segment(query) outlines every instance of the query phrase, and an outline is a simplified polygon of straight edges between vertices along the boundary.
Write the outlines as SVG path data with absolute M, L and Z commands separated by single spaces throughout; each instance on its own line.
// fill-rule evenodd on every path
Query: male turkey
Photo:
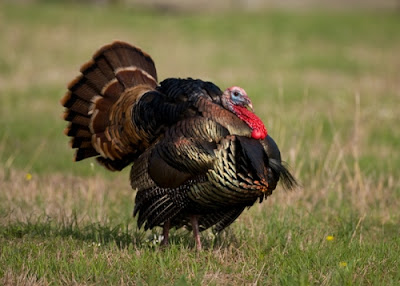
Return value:
M 286 188 L 292 188 L 296 183 L 294 178 L 282 164 L 279 150 L 273 139 L 268 135 L 263 123 L 252 111 L 252 104 L 244 89 L 234 86 L 222 92 L 214 83 L 190 79 L 169 78 L 158 84 L 155 65 L 150 56 L 138 48 L 126 43 L 118 41 L 103 47 L 95 53 L 92 59 L 82 66 L 80 75 L 68 85 L 68 91 L 61 101 L 66 110 L 63 118 L 70 122 L 64 133 L 71 138 L 71 148 L 77 148 L 74 160 L 78 161 L 95 156 L 97 161 L 110 170 L 120 170 L 132 163 L 130 178 L 132 188 L 138 189 L 135 201 L 134 216 L 138 215 L 138 226 L 150 229 L 156 226 L 163 227 L 163 244 L 167 244 L 170 227 L 186 227 L 193 230 L 197 248 L 201 249 L 199 231 L 213 227 L 217 233 L 229 225 L 248 207 L 270 195 L 281 178 Z

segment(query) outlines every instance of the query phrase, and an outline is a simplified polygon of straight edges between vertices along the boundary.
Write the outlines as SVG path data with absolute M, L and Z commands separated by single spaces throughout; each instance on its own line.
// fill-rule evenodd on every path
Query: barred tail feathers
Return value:
M 154 89 L 157 85 L 157 76 L 155 66 L 150 56 L 139 49 L 126 43 L 118 41 L 103 47 L 95 53 L 91 60 L 81 67 L 81 74 L 69 84 L 68 91 L 60 102 L 66 108 L 64 119 L 70 122 L 64 132 L 68 136 L 72 137 L 70 144 L 72 148 L 77 148 L 74 160 L 79 161 L 90 157 L 97 156 L 98 161 L 110 170 L 120 170 L 131 162 L 131 155 L 135 144 L 131 144 L 129 136 L 139 142 L 141 138 L 131 120 L 132 116 L 132 107 L 140 98 L 143 94 Z

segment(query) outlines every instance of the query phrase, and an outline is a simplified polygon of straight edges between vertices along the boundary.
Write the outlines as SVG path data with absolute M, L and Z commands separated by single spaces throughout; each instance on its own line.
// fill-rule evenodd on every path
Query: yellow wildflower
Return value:
M 342 262 L 339 263 L 339 265 L 342 269 L 343 268 L 347 266 L 347 263 L 342 261 Z
M 327 241 L 333 241 L 334 240 L 334 236 L 330 235 L 329 234 L 326 238 Z
M 30 173 L 26 173 L 25 178 L 28 182 L 29 181 L 32 179 L 32 174 Z

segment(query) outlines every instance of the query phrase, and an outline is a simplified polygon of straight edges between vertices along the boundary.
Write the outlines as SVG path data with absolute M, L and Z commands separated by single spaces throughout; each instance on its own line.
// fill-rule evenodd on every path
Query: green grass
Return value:
M 235 11 L 208 14 L 162 13 L 143 9 L 46 4 L 21 6 L 0 4 L 0 78 L 0 284 L 45 285 L 49 284 L 226 285 L 256 284 L 261 285 L 393 285 L 399 284 L 400 218 L 400 119 L 398 115 L 400 66 L 400 22 L 397 14 L 389 11 L 262 11 L 251 13 Z M 160 229 L 146 232 L 137 229 L 136 221 L 131 217 L 135 193 L 130 188 L 127 169 L 118 174 L 107 172 L 91 161 L 75 163 L 62 131 L 66 125 L 60 117 L 63 110 L 59 103 L 69 81 L 77 76 L 79 67 L 102 45 L 118 38 L 138 45 L 154 56 L 160 79 L 173 76 L 209 79 L 222 87 L 241 85 L 252 98 L 256 112 L 265 122 L 270 135 L 277 141 L 283 156 L 301 182 L 303 188 L 288 193 L 279 188 L 267 201 L 246 211 L 230 228 L 217 236 L 208 231 L 202 234 L 205 251 L 197 253 L 190 233 L 184 230 L 172 231 L 171 246 L 160 250 L 158 238 Z

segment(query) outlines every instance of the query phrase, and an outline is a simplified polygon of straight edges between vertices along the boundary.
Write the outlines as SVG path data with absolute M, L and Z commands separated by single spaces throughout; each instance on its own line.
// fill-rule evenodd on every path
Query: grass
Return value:
M 234 284 L 275 285 L 395 285 L 399 284 L 400 212 L 400 135 L 398 111 L 400 64 L 400 39 L 398 14 L 388 11 L 268 11 L 253 13 L 233 11 L 217 14 L 173 14 L 117 7 L 95 8 L 88 6 L 44 4 L 23 6 L 0 4 L 0 43 L 0 63 L 0 284 L 10 285 L 85 284 L 117 284 L 230 285 Z M 284 158 L 290 165 L 304 187 L 291 193 L 278 189 L 267 201 L 248 210 L 228 229 L 217 236 L 208 231 L 201 235 L 206 250 L 196 254 L 191 234 L 184 230 L 173 231 L 171 247 L 159 249 L 159 230 L 145 232 L 137 229 L 135 220 L 131 217 L 135 193 L 130 189 L 127 170 L 117 174 L 107 172 L 92 162 L 72 163 L 72 153 L 62 132 L 66 124 L 59 118 L 62 111 L 59 101 L 65 91 L 66 84 L 76 76 L 79 66 L 86 61 L 98 47 L 115 39 L 120 39 L 139 45 L 153 56 L 161 79 L 171 76 L 192 77 L 212 80 L 222 88 L 233 85 L 243 86 L 252 98 L 256 111 L 265 122 L 270 135 L 278 142 Z

